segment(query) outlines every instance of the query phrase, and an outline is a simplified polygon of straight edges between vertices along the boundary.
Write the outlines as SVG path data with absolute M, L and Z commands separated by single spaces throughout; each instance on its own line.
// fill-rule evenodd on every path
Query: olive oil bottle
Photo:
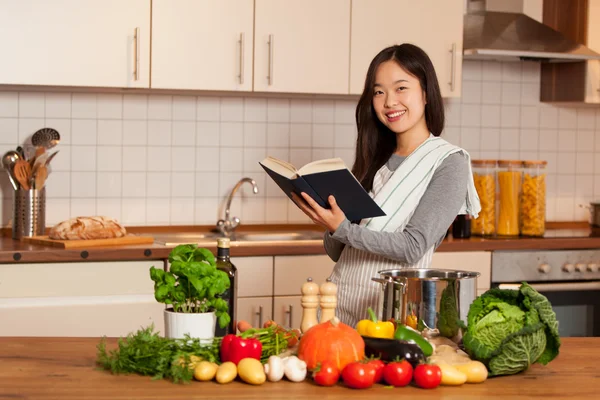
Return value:
M 228 313 L 231 319 L 230 325 L 222 329 L 217 322 L 215 332 L 215 337 L 221 337 L 231 333 L 235 335 L 237 324 L 236 311 L 237 289 L 237 269 L 231 261 L 230 258 L 230 238 L 219 238 L 217 241 L 217 248 L 216 267 L 220 270 L 224 272 L 229 276 L 230 286 L 221 296 L 228 304 Z

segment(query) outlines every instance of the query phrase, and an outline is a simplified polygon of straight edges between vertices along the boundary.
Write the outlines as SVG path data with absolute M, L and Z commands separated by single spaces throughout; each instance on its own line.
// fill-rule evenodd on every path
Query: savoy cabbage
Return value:
M 524 282 L 518 291 L 514 290 L 491 289 L 480 296 L 471 304 L 467 318 L 467 325 L 463 340 L 464 347 L 471 357 L 484 363 L 487 367 L 491 376 L 513 374 L 525 370 L 532 364 L 538 362 L 546 365 L 558 355 L 560 343 L 556 316 L 548 299 Z

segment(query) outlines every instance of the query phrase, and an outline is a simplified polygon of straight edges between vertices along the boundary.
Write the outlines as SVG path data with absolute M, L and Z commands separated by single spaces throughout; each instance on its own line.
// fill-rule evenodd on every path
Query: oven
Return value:
M 550 300 L 559 322 L 559 333 L 561 337 L 600 337 L 600 250 L 548 250 L 534 251 L 530 250 L 516 251 L 493 251 L 492 256 L 492 287 L 504 289 L 518 289 L 520 283 L 525 281 Z

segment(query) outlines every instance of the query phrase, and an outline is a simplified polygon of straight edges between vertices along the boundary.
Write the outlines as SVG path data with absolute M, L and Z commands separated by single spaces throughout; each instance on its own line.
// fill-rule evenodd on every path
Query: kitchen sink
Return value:
M 314 240 L 322 240 L 323 236 L 322 232 L 306 230 L 304 231 L 284 231 L 280 232 L 266 231 L 243 231 L 237 232 L 230 236 L 231 241 L 240 243 L 247 242 L 272 242 L 291 241 Z M 183 233 L 158 233 L 154 235 L 155 243 L 170 246 L 182 244 L 188 244 L 197 243 L 195 244 L 216 242 L 217 238 L 226 237 L 220 233 L 214 232 L 199 233 L 189 232 Z

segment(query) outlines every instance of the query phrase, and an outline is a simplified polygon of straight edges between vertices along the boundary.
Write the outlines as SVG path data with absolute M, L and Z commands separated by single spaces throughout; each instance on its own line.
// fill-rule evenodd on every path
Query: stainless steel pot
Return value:
M 403 268 L 379 271 L 380 277 L 371 279 L 381 284 L 382 291 L 379 296 L 378 317 L 382 320 L 394 319 L 398 322 L 411 326 L 416 320 L 419 325 L 439 330 L 442 335 L 459 343 L 461 336 L 457 321 L 460 320 L 466 323 L 466 319 L 470 305 L 475 299 L 477 295 L 477 278 L 480 274 L 475 272 L 448 270 Z

